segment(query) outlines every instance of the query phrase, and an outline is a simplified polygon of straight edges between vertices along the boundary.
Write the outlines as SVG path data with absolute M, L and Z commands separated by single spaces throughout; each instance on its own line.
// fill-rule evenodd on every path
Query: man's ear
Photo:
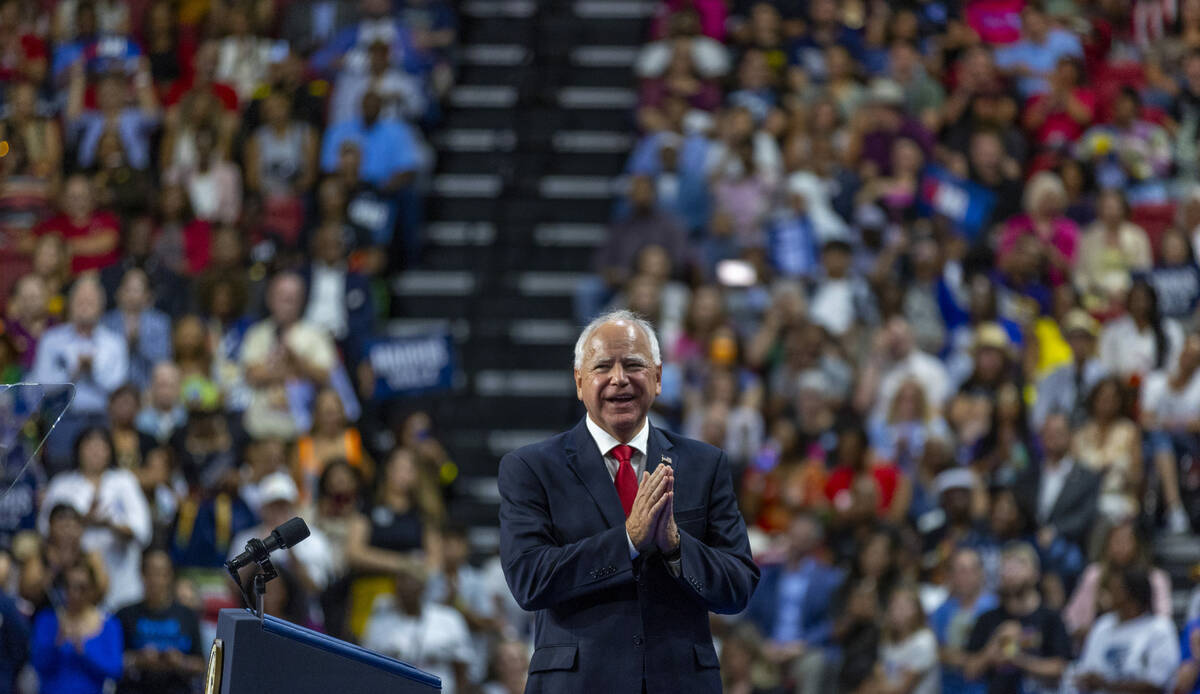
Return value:
M 573 372 L 576 388 L 576 395 L 578 400 L 583 401 L 582 384 L 583 375 L 581 369 L 575 368 Z
M 656 382 L 655 393 L 657 395 L 661 395 L 662 389 L 662 363 L 655 365 Z

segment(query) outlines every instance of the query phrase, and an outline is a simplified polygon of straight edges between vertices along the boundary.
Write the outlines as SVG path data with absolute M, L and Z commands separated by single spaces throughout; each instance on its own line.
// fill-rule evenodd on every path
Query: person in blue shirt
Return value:
M 1029 2 L 1021 12 L 1022 37 L 1019 41 L 996 51 L 994 64 L 1003 72 L 1016 78 L 1020 96 L 1024 99 L 1047 92 L 1049 88 L 1048 76 L 1054 71 L 1060 58 L 1069 57 L 1083 58 L 1082 46 L 1078 38 L 1069 31 L 1053 28 L 1041 4 L 1037 2 Z
M 16 687 L 16 678 L 29 658 L 30 646 L 30 634 L 28 622 L 23 614 L 18 609 L 13 599 L 6 594 L 0 592 L 0 694 L 13 694 L 18 691 Z
M 327 129 L 322 142 L 320 163 L 323 173 L 332 173 L 337 170 L 341 144 L 352 141 L 359 143 L 362 155 L 360 173 L 363 180 L 386 190 L 396 190 L 411 183 L 420 162 L 417 141 L 410 126 L 401 121 L 381 117 L 383 104 L 382 98 L 372 90 L 363 95 L 360 117 L 331 124 Z
M 320 49 L 310 58 L 310 65 L 315 72 L 331 77 L 338 66 L 363 60 L 366 49 L 377 38 L 383 38 L 390 46 L 391 62 L 402 67 L 405 71 L 425 79 L 433 68 L 437 53 L 420 48 L 413 31 L 406 23 L 402 15 L 392 11 L 391 3 L 386 0 L 363 0 L 360 6 L 361 20 L 340 30 Z M 436 33 L 440 28 L 435 25 L 422 41 L 429 43 L 432 49 L 439 43 Z
M 367 91 L 362 98 L 361 117 L 331 124 L 327 129 L 323 139 L 320 158 L 321 170 L 327 174 L 337 171 L 344 143 L 357 143 L 361 156 L 359 175 L 361 180 L 397 200 L 399 225 L 401 233 L 393 242 L 393 256 L 398 255 L 402 247 L 410 257 L 420 250 L 417 242 L 422 216 L 420 197 L 412 183 L 421 164 L 421 151 L 417 136 L 409 125 L 403 121 L 382 117 L 383 100 L 375 91 Z M 406 262 L 414 259 L 405 257 Z
M 696 237 L 701 235 L 711 216 L 711 204 L 706 164 L 711 142 L 702 134 L 682 136 L 674 132 L 664 131 L 646 136 L 637 143 L 627 165 L 627 173 L 634 175 L 643 174 L 653 176 L 657 182 L 660 202 L 682 220 L 691 236 Z M 627 198 L 618 202 L 615 218 L 619 219 L 628 216 L 632 208 Z M 668 194 L 667 188 L 674 188 L 673 195 Z
M 34 620 L 31 650 L 31 659 L 40 681 L 42 691 L 57 694 L 102 694 L 108 680 L 116 680 L 121 676 L 123 663 L 123 636 L 119 621 L 98 608 L 100 593 L 96 575 L 90 564 L 80 561 L 65 571 L 66 597 L 63 605 L 41 611 Z
M 837 44 L 845 47 L 856 63 L 860 63 L 864 56 L 864 44 L 861 32 L 849 28 L 840 19 L 840 7 L 836 0 L 813 0 L 809 6 L 809 18 L 808 31 L 802 36 L 793 41 L 788 49 L 790 64 L 803 69 L 814 82 L 824 83 L 828 77 L 828 68 L 825 58 L 825 49 L 831 45 Z
M 800 692 L 831 692 L 838 654 L 833 638 L 833 618 L 831 604 L 844 579 L 843 571 L 828 565 L 823 558 L 824 528 L 816 516 L 800 515 L 793 519 L 787 532 L 788 544 L 784 563 L 762 567 L 761 580 L 744 614 L 745 618 L 756 625 L 767 640 L 766 649 L 773 660 L 783 664 L 797 681 L 801 682 Z
M 965 650 L 968 637 L 979 615 L 998 606 L 997 597 L 985 588 L 985 577 L 981 557 L 975 549 L 968 547 L 958 547 L 949 559 L 949 596 L 930 616 L 930 626 L 936 635 L 940 647 L 942 668 L 941 677 L 943 694 L 985 694 L 986 688 L 982 682 L 966 680 L 962 672 L 966 657 Z
M 142 572 L 145 594 L 144 601 L 122 608 L 116 615 L 123 629 L 126 668 L 123 679 L 118 687 L 119 694 L 191 694 L 195 680 L 205 669 L 197 614 L 175 600 L 175 571 L 169 555 L 164 550 L 152 548 L 142 554 Z

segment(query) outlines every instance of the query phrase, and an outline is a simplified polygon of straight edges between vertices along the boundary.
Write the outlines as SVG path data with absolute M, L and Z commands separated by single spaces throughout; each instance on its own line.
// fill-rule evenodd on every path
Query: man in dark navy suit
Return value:
M 720 693 L 720 669 L 709 627 L 709 611 L 730 615 L 744 610 L 760 576 L 751 556 L 744 523 L 736 503 L 728 461 L 720 449 L 651 427 L 646 415 L 661 387 L 661 355 L 653 327 L 627 310 L 602 315 L 586 327 L 576 344 L 574 373 L 578 395 L 588 415 L 574 429 L 505 455 L 499 469 L 501 555 L 505 577 L 519 605 L 535 612 L 535 645 L 525 692 L 598 692 L 625 694 L 672 692 Z

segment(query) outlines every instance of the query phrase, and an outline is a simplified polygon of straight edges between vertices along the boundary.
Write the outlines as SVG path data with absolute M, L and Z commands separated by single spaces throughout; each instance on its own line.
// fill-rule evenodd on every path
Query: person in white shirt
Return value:
M 137 479 L 130 471 L 113 467 L 115 458 L 108 432 L 100 428 L 89 428 L 80 433 L 75 445 L 76 470 L 58 474 L 49 483 L 38 520 L 39 531 L 45 536 L 49 530 L 51 510 L 61 505 L 69 505 L 77 511 L 86 525 L 81 544 L 86 551 L 98 553 L 102 557 L 109 578 L 108 591 L 101 603 L 105 609 L 114 610 L 142 599 L 141 554 L 151 541 L 152 521 L 148 504 Z
M 1081 693 L 1114 694 L 1130 692 L 1166 692 L 1174 679 L 1181 662 L 1179 640 L 1173 622 L 1167 617 L 1155 615 L 1151 612 L 1151 587 L 1148 575 L 1140 569 L 1128 569 L 1109 575 L 1106 587 L 1114 609 L 1097 620 L 1085 641 L 1082 653 L 1069 680 Z
M 1184 533 L 1190 530 L 1190 522 L 1182 502 L 1176 452 L 1187 449 L 1199 454 L 1195 441 L 1196 422 L 1200 419 L 1200 335 L 1192 334 L 1186 339 L 1174 369 L 1159 369 L 1148 375 L 1141 386 L 1141 425 L 1148 434 L 1167 512 L 1167 528 L 1175 533 Z
M 452 694 L 468 686 L 468 664 L 475 655 L 466 622 L 458 611 L 451 607 L 425 599 L 426 576 L 423 569 L 415 566 L 397 574 L 395 594 L 380 596 L 376 601 L 366 625 L 363 644 L 367 648 L 401 660 L 440 677 L 444 694 Z
M 486 679 L 490 645 L 502 635 L 505 624 L 502 603 L 488 585 L 484 572 L 468 563 L 470 548 L 466 526 L 451 526 L 443 534 L 443 566 L 441 572 L 431 576 L 427 593 L 428 599 L 451 607 L 460 613 L 471 631 L 471 646 L 473 653 L 469 661 L 468 673 L 472 682 L 480 683 Z
M 310 535 L 301 542 L 288 549 L 274 552 L 271 556 L 272 563 L 290 569 L 309 594 L 316 595 L 329 586 L 336 574 L 333 555 L 328 538 L 318 529 L 309 525 Z M 252 539 L 265 537 L 275 528 L 296 515 L 296 504 L 299 497 L 298 488 L 290 476 L 283 472 L 275 472 L 264 477 L 258 484 L 261 524 L 244 531 L 234 538 L 230 545 L 229 555 L 230 559 L 242 553 L 247 542 Z M 243 569 L 242 581 L 252 575 L 251 569 Z
M 129 366 L 128 348 L 123 336 L 100 325 L 105 303 L 104 291 L 98 279 L 92 276 L 85 276 L 75 283 L 70 292 L 68 307 L 69 322 L 49 329 L 43 335 L 39 343 L 29 381 L 46 384 L 72 383 L 75 388 L 74 400 L 46 442 L 49 470 L 53 472 L 69 468 L 71 449 L 79 433 L 89 426 L 104 426 L 109 395 L 126 382 Z
M 390 45 L 385 40 L 376 40 L 368 46 L 366 65 L 349 62 L 344 65 L 337 78 L 330 102 L 329 122 L 333 123 L 361 118 L 362 97 L 370 90 L 380 95 L 384 103 L 382 117 L 389 119 L 413 121 L 420 118 L 426 110 L 427 100 L 419 79 L 391 64 Z
M 890 320 L 877 335 L 874 348 L 855 393 L 855 405 L 858 410 L 864 412 L 871 411 L 876 418 L 886 418 L 888 405 L 892 402 L 896 392 L 905 381 L 914 380 L 924 387 L 927 405 L 939 412 L 950 396 L 950 380 L 947 370 L 940 360 L 919 350 L 916 346 L 911 330 L 904 319 L 898 317 Z
M 941 688 L 937 638 L 927 624 L 918 593 L 913 589 L 902 587 L 893 591 L 888 604 L 879 656 L 872 685 L 868 690 L 880 694 L 939 694 Z
M 247 331 L 242 345 L 241 360 L 247 383 L 254 391 L 245 416 L 245 425 L 248 432 L 255 438 L 274 436 L 288 438 L 308 429 L 310 422 L 309 405 L 317 387 L 328 385 L 335 368 L 340 365 L 333 341 L 325 330 L 302 318 L 305 305 L 305 284 L 295 273 L 285 272 L 272 279 L 267 295 L 270 317 L 254 325 Z
M 1110 372 L 1122 376 L 1140 375 L 1144 376 L 1156 369 L 1166 368 L 1176 362 L 1184 340 L 1183 331 L 1175 321 L 1163 318 L 1159 310 L 1156 290 L 1143 278 L 1133 282 L 1126 299 L 1126 315 L 1107 323 L 1101 332 L 1099 350 L 1099 358 Z

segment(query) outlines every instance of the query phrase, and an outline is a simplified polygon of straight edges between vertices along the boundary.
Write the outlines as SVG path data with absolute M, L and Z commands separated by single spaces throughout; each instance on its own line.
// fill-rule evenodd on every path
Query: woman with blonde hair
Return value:
M 932 438 L 947 439 L 950 433 L 946 422 L 929 402 L 925 390 L 917 380 L 910 378 L 901 383 L 888 406 L 886 417 L 872 416 L 868 423 L 868 434 L 872 448 L 880 459 L 891 460 L 907 474 L 912 474 L 923 452 L 925 443 Z
M 1064 214 L 1070 202 L 1065 187 L 1059 175 L 1049 171 L 1043 171 L 1034 175 L 1027 183 L 1023 200 L 1024 213 L 1009 220 L 1004 229 L 999 246 L 997 259 L 1001 269 L 1005 269 L 1015 256 L 1013 252 L 1024 237 L 1033 236 L 1041 243 L 1049 281 L 1054 287 L 1065 283 L 1070 276 L 1075 260 L 1079 238 L 1079 230 L 1076 224 Z
M 884 618 L 879 656 L 874 675 L 859 691 L 880 694 L 937 694 L 941 689 L 937 639 L 927 624 L 926 617 L 916 590 L 903 585 L 891 593 Z
M 350 522 L 346 542 L 345 555 L 348 568 L 357 574 L 350 587 L 349 627 L 352 633 L 361 637 L 375 598 L 392 591 L 395 573 L 417 567 L 429 572 L 441 571 L 442 561 L 440 528 L 443 520 L 440 499 L 434 499 L 423 490 L 416 452 L 402 447 L 394 450 L 383 468 L 375 506 L 364 516 L 359 516 Z
M 313 426 L 309 434 L 299 438 L 296 443 L 293 469 L 298 482 L 302 500 L 315 498 L 318 481 L 327 465 L 333 460 L 344 460 L 354 468 L 369 487 L 374 479 L 374 464 L 366 450 L 359 430 L 348 421 L 340 396 L 333 388 L 323 388 L 314 399 L 312 408 Z

